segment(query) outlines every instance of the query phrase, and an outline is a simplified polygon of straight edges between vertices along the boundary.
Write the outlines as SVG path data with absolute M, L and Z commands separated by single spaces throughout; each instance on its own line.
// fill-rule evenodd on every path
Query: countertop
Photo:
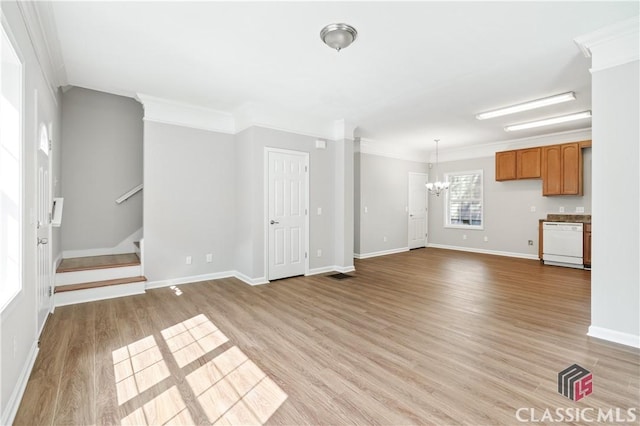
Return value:
M 548 214 L 546 219 L 540 219 L 540 221 L 551 222 L 562 222 L 583 223 L 591 223 L 591 215 L 583 214 Z

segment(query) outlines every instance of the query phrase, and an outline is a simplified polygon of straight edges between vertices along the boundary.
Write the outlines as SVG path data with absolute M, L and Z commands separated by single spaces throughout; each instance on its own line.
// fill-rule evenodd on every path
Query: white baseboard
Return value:
M 640 348 L 640 336 L 604 328 L 591 325 L 593 326 L 589 327 L 587 335 L 596 338 L 637 348 Z
M 327 266 L 325 267 L 310 269 L 308 273 L 305 274 L 305 276 L 309 276 L 321 274 L 335 271 L 336 266 Z
M 9 425 L 13 424 L 16 415 L 23 396 L 39 350 L 36 339 L 31 348 L 29 354 L 17 382 L 0 419 L 0 424 L 5 425 Z
M 387 255 L 400 253 L 403 252 L 409 251 L 409 247 L 403 247 L 401 248 L 393 249 L 375 252 L 365 253 L 362 254 L 354 253 L 354 258 L 359 259 L 364 259 L 374 257 Z
M 139 228 L 115 246 L 107 248 L 101 248 L 78 250 L 63 250 L 63 258 L 87 257 L 118 254 L 135 253 L 135 247 L 133 243 L 140 240 L 143 236 L 143 228 Z
M 55 293 L 54 298 L 54 303 L 56 307 L 75 304 L 115 298 L 141 294 L 145 293 L 145 281 L 138 282 L 79 290 Z
M 252 278 L 251 278 L 237 271 L 235 271 L 233 276 L 238 279 L 246 283 L 247 284 L 254 286 L 258 285 L 269 284 L 269 279 L 268 281 L 266 277 Z
M 345 266 L 336 266 L 338 265 L 334 266 L 334 270 L 341 273 L 346 273 L 353 272 L 356 270 L 354 266 L 353 265 Z
M 349 266 L 343 267 L 335 265 L 330 266 L 312 269 L 304 276 L 310 276 L 315 275 L 332 272 L 337 272 L 346 273 L 355 271 L 355 266 Z
M 194 283 L 211 280 L 233 277 L 235 276 L 235 271 L 225 271 L 221 272 L 181 277 L 163 280 L 151 281 L 146 282 L 146 289 L 152 289 L 157 288 L 168 287 L 174 285 L 178 285 Z
M 501 256 L 534 260 L 539 260 L 538 256 L 533 254 L 520 253 L 490 250 L 448 245 L 428 243 L 427 247 L 432 248 L 446 249 L 460 251 Z
M 55 275 L 55 272 L 60 265 L 63 259 L 63 252 L 62 252 L 58 254 L 58 255 L 55 259 L 53 265 L 53 272 Z

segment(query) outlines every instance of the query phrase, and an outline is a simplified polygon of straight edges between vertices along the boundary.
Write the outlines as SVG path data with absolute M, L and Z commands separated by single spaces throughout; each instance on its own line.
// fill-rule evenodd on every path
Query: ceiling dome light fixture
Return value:
M 320 35 L 321 38 L 324 43 L 333 49 L 339 51 L 347 47 L 356 40 L 358 34 L 355 28 L 347 24 L 341 23 L 334 23 L 326 26 L 321 30 Z

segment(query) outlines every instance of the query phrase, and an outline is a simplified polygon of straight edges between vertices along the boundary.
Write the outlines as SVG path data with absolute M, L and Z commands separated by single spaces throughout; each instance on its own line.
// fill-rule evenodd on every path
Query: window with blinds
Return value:
M 445 227 L 462 228 L 483 229 L 483 170 L 460 172 L 449 173 L 445 174 L 445 179 L 451 184 L 447 192 L 446 190 L 445 217 Z

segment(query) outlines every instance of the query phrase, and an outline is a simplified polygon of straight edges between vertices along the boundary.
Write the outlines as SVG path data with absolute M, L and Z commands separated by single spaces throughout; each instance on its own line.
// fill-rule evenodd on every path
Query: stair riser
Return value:
M 136 265 L 134 266 L 130 266 L 114 268 L 96 269 L 61 273 L 56 273 L 55 278 L 55 282 L 56 286 L 61 286 L 89 282 L 101 281 L 142 275 L 142 269 L 140 265 Z
M 145 282 L 139 282 L 133 283 L 87 289 L 57 293 L 54 296 L 54 301 L 55 307 L 108 299 L 145 293 Z

